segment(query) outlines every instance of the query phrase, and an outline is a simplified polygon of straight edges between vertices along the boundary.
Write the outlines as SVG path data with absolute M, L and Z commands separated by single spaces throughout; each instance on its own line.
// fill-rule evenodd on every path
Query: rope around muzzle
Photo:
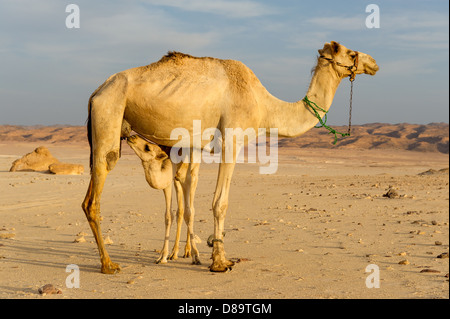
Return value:
M 337 131 L 331 127 L 326 124 L 328 111 L 325 110 L 319 106 L 315 103 L 311 101 L 305 96 L 303 100 L 311 109 L 314 113 L 314 114 L 318 119 L 321 125 L 319 126 L 315 126 L 315 128 L 321 128 L 323 127 L 327 129 L 330 133 L 330 134 L 334 134 L 335 139 L 334 140 L 333 145 L 335 145 L 336 144 L 338 139 L 337 135 L 341 135 L 343 137 L 350 136 L 350 125 L 347 133 L 344 133 Z M 318 112 L 319 110 L 325 113 L 324 117 L 322 118 Z
M 306 95 L 303 100 L 311 109 L 319 121 L 321 126 L 315 126 L 315 128 L 320 128 L 324 127 L 328 130 L 330 134 L 334 134 L 335 138 L 333 144 L 334 146 L 337 142 L 339 134 L 342 137 L 346 137 L 351 135 L 352 108 L 352 103 L 353 87 L 354 77 L 350 78 L 351 85 L 350 96 L 349 119 L 348 130 L 345 134 L 334 129 L 326 124 L 327 120 L 327 115 L 328 111 L 322 108 L 312 101 L 310 101 Z M 325 113 L 322 119 L 321 115 L 320 117 L 319 110 Z
M 319 58 L 323 58 L 341 67 L 347 68 L 351 73 L 349 77 L 349 80 L 351 84 L 350 92 L 349 111 L 349 120 L 348 129 L 347 133 L 339 132 L 327 125 L 326 124 L 328 111 L 320 107 L 314 102 L 309 100 L 307 96 L 304 97 L 303 101 L 310 107 L 314 114 L 318 119 L 321 125 L 319 126 L 315 126 L 315 128 L 320 128 L 324 127 L 331 133 L 329 134 L 334 134 L 335 139 L 333 145 L 337 143 L 338 138 L 337 135 L 341 135 L 343 138 L 351 135 L 352 108 L 353 84 L 356 76 L 356 72 L 358 63 L 358 53 L 356 50 L 356 55 L 354 63 L 352 66 L 343 65 L 337 62 L 332 59 L 322 56 Z M 323 119 L 318 112 L 319 110 L 325 113 Z M 352 69 L 355 68 L 355 70 Z

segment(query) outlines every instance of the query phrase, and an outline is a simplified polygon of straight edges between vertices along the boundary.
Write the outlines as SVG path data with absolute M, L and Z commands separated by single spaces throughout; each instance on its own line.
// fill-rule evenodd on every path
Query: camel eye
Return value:
M 148 144 L 146 144 L 144 150 L 147 152 L 151 151 L 150 150 L 150 148 Z

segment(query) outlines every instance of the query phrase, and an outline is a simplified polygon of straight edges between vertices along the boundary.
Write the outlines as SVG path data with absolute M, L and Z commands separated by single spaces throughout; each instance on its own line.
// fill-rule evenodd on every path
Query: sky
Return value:
M 374 76 L 358 75 L 354 84 L 352 124 L 376 123 L 406 123 L 425 124 L 435 122 L 449 122 L 449 2 L 445 0 L 378 0 L 309 1 L 287 0 L 268 1 L 246 0 L 107 0 L 68 0 L 0 0 L 0 125 L 84 125 L 87 117 L 87 105 L 90 94 L 111 75 L 126 69 L 149 64 L 158 60 L 170 49 L 198 56 L 210 56 L 241 61 L 250 67 L 270 93 L 283 100 L 293 102 L 303 98 L 311 81 L 311 71 L 318 53 L 326 42 L 337 41 L 349 48 L 369 54 L 376 60 L 381 70 Z M 345 125 L 348 121 L 350 83 L 344 79 L 337 92 L 328 116 L 328 124 Z M 66 18 L 73 13 L 65 8 L 72 3 L 79 7 L 80 28 L 66 28 Z M 366 12 L 366 6 L 376 4 L 379 9 L 379 28 L 368 28 L 365 21 L 374 11 Z

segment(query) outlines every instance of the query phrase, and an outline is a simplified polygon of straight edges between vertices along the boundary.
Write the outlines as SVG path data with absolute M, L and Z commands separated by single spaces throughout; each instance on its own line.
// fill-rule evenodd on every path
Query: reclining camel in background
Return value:
M 127 137 L 127 142 L 141 160 L 145 173 L 145 177 L 149 185 L 154 189 L 163 189 L 166 203 L 165 222 L 165 236 L 164 245 L 159 258 L 156 261 L 156 263 L 167 263 L 170 229 L 172 223 L 173 217 L 171 209 L 172 197 L 172 181 L 176 190 L 178 207 L 177 212 L 177 229 L 175 243 L 169 259 L 174 260 L 178 259 L 179 244 L 181 232 L 181 228 L 183 215 L 188 229 L 184 257 L 191 257 L 191 245 L 192 247 L 192 260 L 193 264 L 200 264 L 199 253 L 196 247 L 193 233 L 194 213 L 193 201 L 198 180 L 199 164 L 193 163 L 185 163 L 181 162 L 178 164 L 173 163 L 165 152 L 156 144 L 149 143 L 136 135 Z

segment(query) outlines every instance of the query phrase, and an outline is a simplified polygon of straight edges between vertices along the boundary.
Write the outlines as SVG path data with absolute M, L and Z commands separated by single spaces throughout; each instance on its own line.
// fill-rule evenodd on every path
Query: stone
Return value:
M 419 272 L 421 273 L 440 273 L 440 271 L 432 269 L 424 269 Z
M 62 294 L 62 292 L 61 290 L 56 288 L 51 284 L 46 284 L 38 289 L 38 291 L 39 293 L 44 295 L 47 294 Z
M 396 190 L 392 188 L 389 188 L 387 192 L 383 195 L 383 197 L 394 198 L 399 198 L 400 196 Z

